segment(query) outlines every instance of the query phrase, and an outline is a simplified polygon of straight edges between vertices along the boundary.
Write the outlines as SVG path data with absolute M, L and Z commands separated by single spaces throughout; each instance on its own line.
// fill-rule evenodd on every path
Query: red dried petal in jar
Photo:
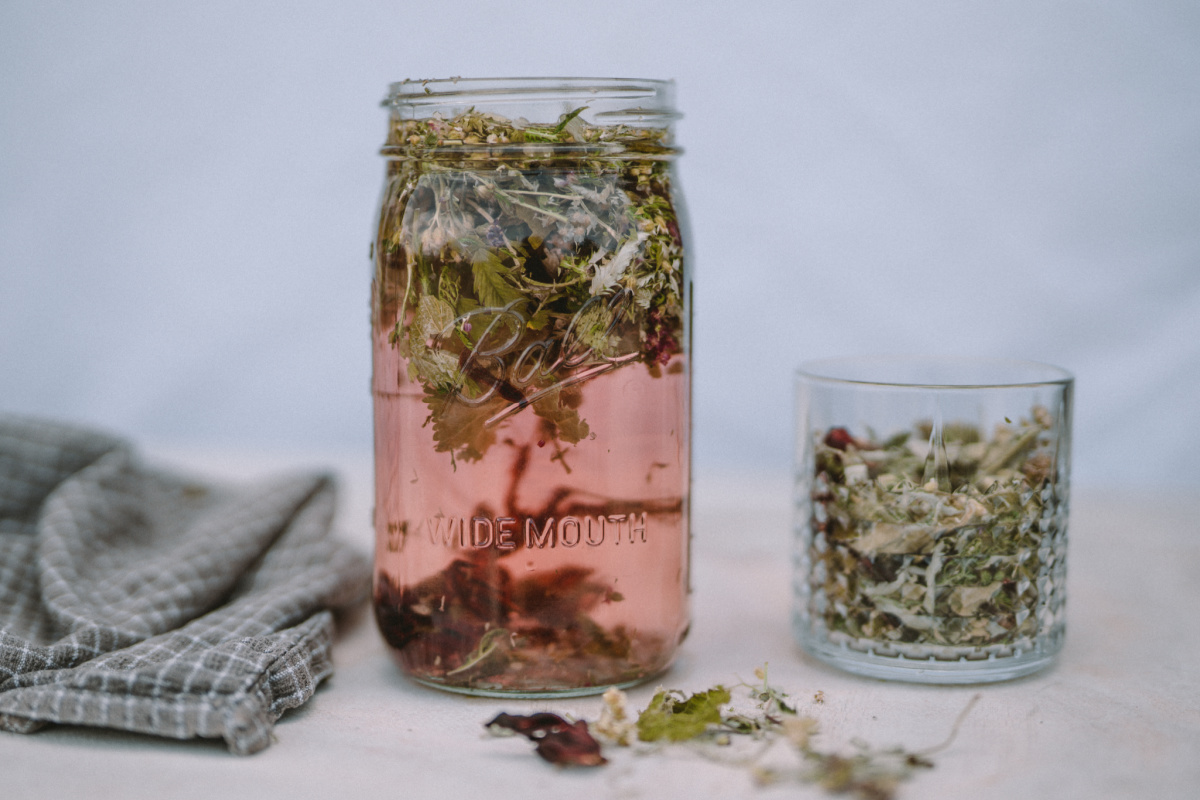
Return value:
M 844 451 L 851 445 L 857 445 L 855 438 L 843 427 L 831 428 L 824 439 L 824 444 L 829 447 Z

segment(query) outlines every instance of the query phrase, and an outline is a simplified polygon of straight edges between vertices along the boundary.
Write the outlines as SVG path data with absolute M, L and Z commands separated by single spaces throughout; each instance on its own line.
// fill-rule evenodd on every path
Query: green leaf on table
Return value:
M 718 725 L 722 722 L 721 706 L 731 701 L 730 691 L 719 685 L 708 690 L 687 696 L 678 691 L 661 690 L 657 692 L 646 709 L 639 715 L 637 723 L 638 738 L 645 742 L 665 740 L 675 742 L 684 741 L 695 738 L 705 733 L 710 725 Z

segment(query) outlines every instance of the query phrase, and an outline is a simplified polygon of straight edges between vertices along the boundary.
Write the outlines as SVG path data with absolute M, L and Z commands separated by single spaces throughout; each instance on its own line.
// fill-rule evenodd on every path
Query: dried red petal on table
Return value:
M 542 758 L 554 764 L 573 766 L 599 766 L 608 762 L 600 753 L 600 746 L 590 734 L 586 720 L 578 720 L 574 724 L 539 739 L 536 751 Z
M 600 753 L 600 745 L 590 734 L 586 720 L 570 723 L 556 714 L 542 712 L 529 715 L 514 715 L 502 713 L 486 724 L 486 728 L 501 728 L 520 734 L 537 743 L 536 751 L 545 761 L 561 766 L 599 766 L 608 762 Z

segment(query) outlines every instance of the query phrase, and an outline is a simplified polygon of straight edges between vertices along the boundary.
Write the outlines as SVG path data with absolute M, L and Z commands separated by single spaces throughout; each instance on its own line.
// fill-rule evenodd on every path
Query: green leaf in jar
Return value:
M 488 307 L 501 308 L 516 300 L 521 300 L 524 296 L 508 279 L 509 271 L 495 252 L 484 251 L 475 253 L 472 263 L 473 282 L 476 295 L 483 306 Z
M 440 387 L 447 390 L 454 386 L 459 377 L 458 356 L 439 347 L 441 336 L 453 329 L 454 309 L 447 303 L 434 295 L 422 295 L 419 301 L 409 333 L 409 345 L 412 356 L 410 365 L 424 383 Z
M 545 393 L 538 397 L 532 404 L 534 412 L 551 428 L 550 435 L 566 443 L 574 444 L 588 437 L 590 430 L 586 422 L 580 418 L 577 408 L 581 400 L 580 388 L 574 387 L 561 387 Z
M 496 440 L 495 428 L 487 424 L 488 420 L 507 405 L 506 400 L 494 395 L 479 405 L 469 405 L 460 401 L 456 394 L 427 389 L 424 400 L 431 413 L 428 421 L 432 422 L 436 451 L 449 452 L 455 457 L 468 461 L 478 461 Z

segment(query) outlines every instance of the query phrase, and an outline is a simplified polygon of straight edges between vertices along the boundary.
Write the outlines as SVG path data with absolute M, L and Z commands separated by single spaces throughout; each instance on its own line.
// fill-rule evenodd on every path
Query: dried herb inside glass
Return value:
M 1043 622 L 1038 613 L 1047 604 L 1047 576 L 1058 553 L 1056 538 L 1061 533 L 1051 485 L 1054 478 L 1054 421 L 1048 409 L 1035 406 L 1025 420 L 998 425 L 989 435 L 968 424 L 947 424 L 937 430 L 928 422 L 881 439 L 872 432 L 835 427 L 819 432 L 813 442 L 815 471 L 811 485 L 812 575 L 821 602 L 821 620 L 834 641 L 917 658 L 979 659 L 1010 654 L 1018 647 L 1029 647 Z

